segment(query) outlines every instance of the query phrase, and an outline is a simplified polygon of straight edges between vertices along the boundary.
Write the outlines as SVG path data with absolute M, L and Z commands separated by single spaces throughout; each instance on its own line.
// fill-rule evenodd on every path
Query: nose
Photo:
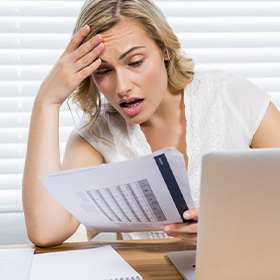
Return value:
M 129 73 L 128 73 L 125 71 L 118 71 L 116 75 L 116 92 L 119 96 L 123 98 L 124 97 L 131 91 L 132 87 L 131 79 L 130 78 Z

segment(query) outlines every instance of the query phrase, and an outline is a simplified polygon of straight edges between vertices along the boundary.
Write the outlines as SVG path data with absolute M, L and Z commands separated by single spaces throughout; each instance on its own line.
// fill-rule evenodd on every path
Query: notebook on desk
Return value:
M 198 230 L 197 252 L 192 251 L 186 252 L 169 252 L 168 256 L 185 278 L 189 280 L 211 280 L 262 279 L 271 280 L 280 279 L 280 196 L 280 148 L 274 149 L 257 149 L 241 151 L 213 152 L 203 157 L 202 165 L 200 211 Z
M 122 279 L 129 280 L 142 280 L 141 275 L 134 270 L 111 246 L 103 246 L 98 248 L 50 253 L 38 254 L 34 255 L 30 273 L 29 280 L 75 280 L 79 279 L 86 280 L 118 280 Z

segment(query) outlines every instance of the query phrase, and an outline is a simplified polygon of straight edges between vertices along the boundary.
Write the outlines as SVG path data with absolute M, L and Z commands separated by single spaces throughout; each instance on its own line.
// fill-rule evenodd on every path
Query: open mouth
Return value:
M 132 99 L 128 101 L 124 101 L 120 103 L 120 106 L 123 107 L 128 108 L 132 108 L 137 106 L 144 100 L 142 99 Z

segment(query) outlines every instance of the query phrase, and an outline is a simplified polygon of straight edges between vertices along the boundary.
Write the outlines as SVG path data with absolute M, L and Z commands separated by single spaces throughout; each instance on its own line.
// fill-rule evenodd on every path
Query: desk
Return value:
M 195 249 L 195 247 L 178 239 L 170 239 L 142 240 L 130 240 L 112 241 L 92 242 L 70 243 L 65 243 L 61 245 L 47 248 L 43 248 L 35 247 L 35 255 L 36 254 L 51 252 L 56 252 L 70 250 L 84 249 L 95 248 L 104 245 L 111 245 L 134 269 L 141 274 L 144 280 L 181 280 L 183 279 L 165 254 L 170 251 L 191 250 Z M 26 245 L 13 245 L 9 246 L 0 246 L 0 248 L 13 248 L 28 247 L 34 248 L 34 247 Z

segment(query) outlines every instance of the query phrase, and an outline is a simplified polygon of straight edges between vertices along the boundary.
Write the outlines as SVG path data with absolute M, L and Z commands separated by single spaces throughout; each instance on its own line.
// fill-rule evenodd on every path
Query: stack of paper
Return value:
M 34 249 L 22 248 L 24 249 L 0 249 L 0 279 L 3 280 L 28 280 L 30 268 L 32 263 L 33 253 L 34 255 Z
M 0 279 L 7 280 L 76 280 L 81 279 L 86 280 L 127 279 L 140 280 L 142 279 L 141 275 L 132 268 L 111 246 L 104 246 L 99 248 L 70 251 L 57 252 L 51 253 L 37 254 L 33 256 L 34 249 L 5 249 L 0 250 Z

